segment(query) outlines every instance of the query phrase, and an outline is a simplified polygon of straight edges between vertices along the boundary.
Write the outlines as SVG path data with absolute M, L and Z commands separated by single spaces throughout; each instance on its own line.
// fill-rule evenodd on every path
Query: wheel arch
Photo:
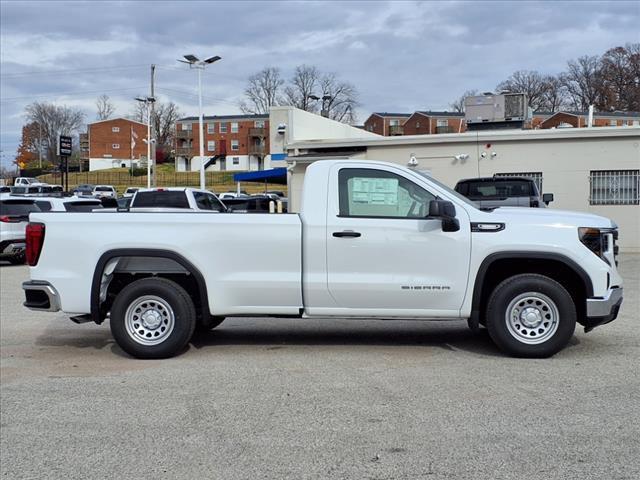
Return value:
M 92 279 L 90 300 L 91 318 L 94 322 L 100 324 L 104 319 L 106 313 L 102 307 L 104 301 L 100 298 L 104 286 L 102 285 L 105 269 L 110 268 L 110 261 L 113 265 L 112 273 L 119 260 L 124 258 L 131 259 L 146 257 L 165 260 L 164 265 L 171 264 L 175 265 L 174 269 L 165 271 L 155 276 L 163 277 L 168 274 L 179 274 L 191 276 L 197 287 L 197 298 L 201 311 L 202 321 L 208 320 L 210 314 L 207 287 L 204 277 L 198 268 L 183 256 L 173 251 L 160 249 L 152 249 L 132 248 L 130 249 L 113 249 L 102 254 L 97 262 Z M 138 273 L 134 266 L 122 271 L 129 273 Z
M 552 272 L 562 280 L 569 282 L 568 289 L 574 300 L 584 299 L 580 302 L 576 301 L 576 308 L 578 312 L 578 318 L 582 317 L 586 308 L 586 298 L 593 296 L 593 283 L 586 271 L 576 262 L 564 255 L 556 253 L 531 251 L 510 251 L 491 254 L 485 258 L 478 269 L 473 288 L 471 314 L 470 321 L 475 327 L 479 324 L 485 310 L 488 297 L 498 283 L 516 273 L 539 273 L 557 279 L 548 274 Z

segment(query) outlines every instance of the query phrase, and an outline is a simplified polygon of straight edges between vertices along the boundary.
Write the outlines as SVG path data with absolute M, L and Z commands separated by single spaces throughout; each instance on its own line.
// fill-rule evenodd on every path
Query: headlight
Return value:
M 590 227 L 580 227 L 578 230 L 579 239 L 584 245 L 596 255 L 608 264 L 611 265 L 610 259 L 612 256 L 616 263 L 617 246 L 615 244 L 617 237 L 617 229 L 610 228 L 602 229 Z

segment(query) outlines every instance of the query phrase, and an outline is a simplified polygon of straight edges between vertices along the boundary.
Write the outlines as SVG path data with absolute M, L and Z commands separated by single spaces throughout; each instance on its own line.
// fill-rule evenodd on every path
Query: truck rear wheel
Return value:
M 488 303 L 485 321 L 489 334 L 498 347 L 507 353 L 518 357 L 541 358 L 552 356 L 566 346 L 574 332 L 577 318 L 576 309 L 573 298 L 561 284 L 545 276 L 536 274 L 523 274 L 506 279 L 495 288 L 491 295 Z
M 117 296 L 111 308 L 110 323 L 111 332 L 118 345 L 127 353 L 138 358 L 165 358 L 173 356 L 181 352 L 190 339 L 195 329 L 196 319 L 195 307 L 188 293 L 177 283 L 161 278 L 145 278 L 127 285 Z

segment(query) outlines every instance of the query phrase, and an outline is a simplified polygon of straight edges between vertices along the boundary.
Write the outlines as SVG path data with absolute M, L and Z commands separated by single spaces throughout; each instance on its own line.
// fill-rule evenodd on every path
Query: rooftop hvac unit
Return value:
M 486 123 L 523 122 L 528 118 L 527 98 L 525 94 L 519 93 L 506 93 L 508 94 L 473 96 L 465 98 L 465 120 L 468 125 Z

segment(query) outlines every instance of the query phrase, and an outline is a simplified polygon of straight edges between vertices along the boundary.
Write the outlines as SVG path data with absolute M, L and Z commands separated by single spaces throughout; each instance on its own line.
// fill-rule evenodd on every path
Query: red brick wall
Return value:
M 413 135 L 436 134 L 438 119 L 442 120 L 445 119 L 448 121 L 448 125 L 451 129 L 451 133 L 466 132 L 466 125 L 463 118 L 459 117 L 453 117 L 449 118 L 441 117 L 431 117 L 421 114 L 414 114 L 404 123 L 404 135 Z
M 132 153 L 131 149 L 132 129 L 136 133 L 138 137 L 135 141 L 136 144 L 133 150 L 133 158 L 137 159 L 147 155 L 147 145 L 142 141 L 146 138 L 147 132 L 147 126 L 142 124 L 125 119 L 114 119 L 88 125 L 89 143 L 89 156 L 92 158 L 105 158 L 132 159 Z M 119 128 L 119 132 L 112 132 L 113 127 Z M 113 148 L 114 143 L 120 146 L 118 148 Z M 111 155 L 111 157 L 105 157 L 105 155 Z
M 204 125 L 204 151 L 205 155 L 209 155 L 220 154 L 244 156 L 249 154 L 250 146 L 250 142 L 255 142 L 255 137 L 250 136 L 250 129 L 263 127 L 255 127 L 255 120 L 238 120 L 238 133 L 232 133 L 231 128 L 232 121 L 211 121 L 205 120 Z M 199 124 L 197 121 L 192 123 L 192 142 L 191 155 L 199 155 Z M 264 155 L 269 154 L 269 120 L 264 120 L 264 132 L 263 145 Z M 215 141 L 215 151 L 207 151 L 208 141 Z M 177 141 L 178 148 L 189 145 L 185 140 L 179 138 Z M 227 124 L 227 129 L 226 133 L 220 133 L 220 123 Z M 232 150 L 231 145 L 233 140 L 238 140 L 238 150 Z M 209 133 L 208 124 L 214 124 L 214 133 Z M 181 130 L 181 125 L 177 127 Z

